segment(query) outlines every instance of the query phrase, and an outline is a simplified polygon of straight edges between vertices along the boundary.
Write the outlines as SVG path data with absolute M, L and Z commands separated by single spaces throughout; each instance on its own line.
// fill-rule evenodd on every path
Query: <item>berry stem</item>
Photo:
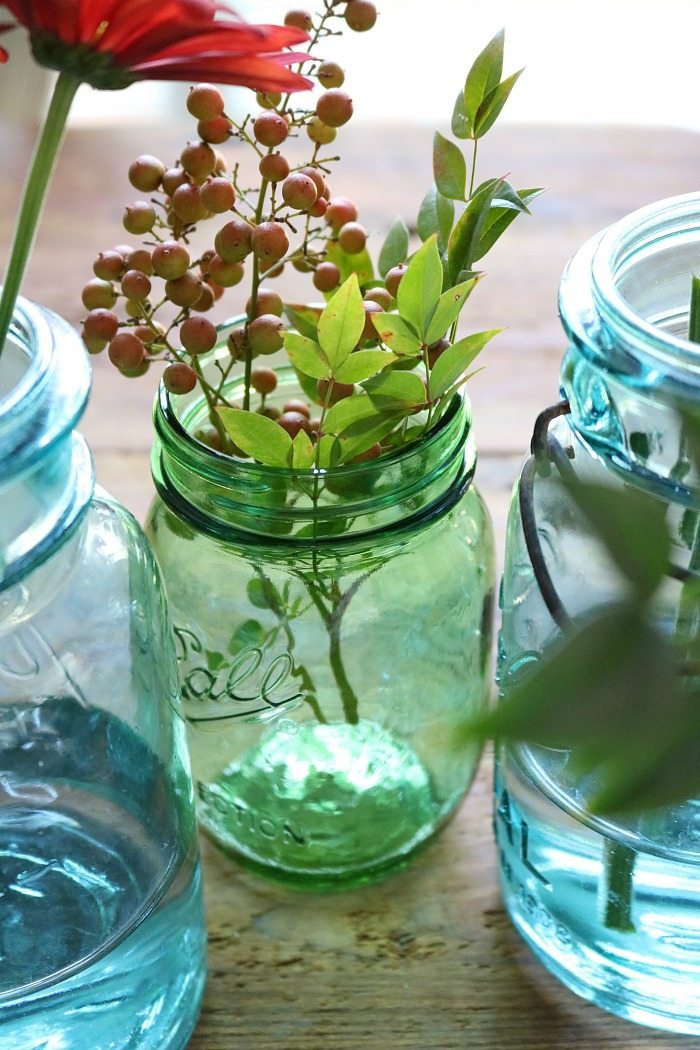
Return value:
M 0 304 L 0 355 L 4 346 L 27 263 L 34 241 L 48 187 L 55 165 L 70 109 L 76 92 L 81 82 L 77 79 L 65 73 L 60 73 L 57 79 L 43 128 L 36 144 L 25 187 L 12 249 L 6 271 Z

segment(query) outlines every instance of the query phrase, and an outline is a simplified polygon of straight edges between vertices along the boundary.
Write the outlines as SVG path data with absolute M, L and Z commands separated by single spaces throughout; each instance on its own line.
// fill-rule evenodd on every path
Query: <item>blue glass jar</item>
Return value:
M 570 262 L 561 284 L 560 313 L 569 341 L 561 372 L 562 402 L 540 416 L 533 441 L 533 452 L 517 484 L 509 519 L 502 597 L 503 619 L 499 651 L 499 682 L 504 690 L 574 618 L 619 597 L 624 583 L 564 492 L 561 478 L 569 470 L 584 479 L 644 490 L 663 503 L 673 536 L 672 567 L 654 608 L 659 624 L 671 632 L 678 616 L 684 582 L 700 573 L 700 487 L 676 408 L 700 406 L 700 348 L 687 340 L 691 274 L 700 265 L 700 194 L 660 202 L 634 213 L 585 245 Z M 497 761 L 495 822 L 505 903 L 518 930 L 547 966 L 575 992 L 624 1017 L 679 1032 L 700 1034 L 700 800 L 618 821 L 593 818 L 584 809 L 583 785 L 572 769 L 568 751 L 521 746 L 502 748 Z
M 195 1024 L 203 986 L 205 942 L 193 802 L 177 688 L 176 666 L 158 573 L 146 542 L 134 520 L 102 491 L 94 491 L 91 459 L 85 443 L 73 429 L 84 408 L 89 388 L 89 366 L 77 334 L 54 314 L 21 301 L 0 360 L 0 949 L 0 1050 L 128 1050 L 183 1050 Z

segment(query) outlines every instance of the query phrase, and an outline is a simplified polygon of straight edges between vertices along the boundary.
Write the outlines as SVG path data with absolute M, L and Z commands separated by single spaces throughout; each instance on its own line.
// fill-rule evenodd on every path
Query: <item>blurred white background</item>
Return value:
M 376 0 L 381 14 L 376 27 L 368 34 L 347 33 L 341 40 L 329 40 L 323 54 L 339 61 L 347 69 L 347 87 L 355 102 L 356 122 L 392 122 L 445 123 L 468 65 L 487 40 L 504 25 L 507 31 L 505 72 L 528 67 L 504 115 L 508 121 L 640 124 L 700 129 L 698 41 L 700 37 L 700 0 Z M 186 85 L 138 83 L 124 92 L 96 92 L 83 87 L 71 118 L 76 124 L 147 122 L 180 109 Z M 29 119 L 40 105 L 40 87 L 34 69 L 23 87 L 18 59 L 22 43 L 19 32 L 8 39 L 13 50 L 13 85 L 4 85 L 0 105 L 18 118 Z M 314 7 L 313 0 L 234 0 L 234 7 L 250 21 L 281 23 L 288 7 Z M 248 93 L 234 88 L 229 94 L 231 111 L 246 108 Z

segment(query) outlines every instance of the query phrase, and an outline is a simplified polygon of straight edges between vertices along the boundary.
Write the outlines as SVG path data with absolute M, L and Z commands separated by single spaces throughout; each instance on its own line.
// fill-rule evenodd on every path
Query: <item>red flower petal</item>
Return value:
M 314 86 L 312 81 L 284 67 L 280 62 L 288 60 L 299 62 L 305 59 L 306 55 L 289 53 L 283 55 L 263 56 L 205 53 L 185 58 L 165 59 L 142 63 L 132 68 L 135 75 L 151 80 L 211 81 L 217 83 L 246 86 L 265 91 L 294 91 L 310 89 Z

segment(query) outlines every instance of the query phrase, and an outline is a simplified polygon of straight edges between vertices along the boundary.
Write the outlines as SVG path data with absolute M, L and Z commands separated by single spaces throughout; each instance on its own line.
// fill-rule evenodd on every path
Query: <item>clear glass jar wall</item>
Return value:
M 697 408 L 700 401 L 700 348 L 686 340 L 691 275 L 700 257 L 700 197 L 696 195 L 665 201 L 634 214 L 582 248 L 565 271 L 559 305 L 569 342 L 562 369 L 563 414 L 551 423 L 538 460 L 529 459 L 515 492 L 508 527 L 498 671 L 502 691 L 529 666 L 572 619 L 616 599 L 624 585 L 604 551 L 588 531 L 562 486 L 561 474 L 572 470 L 579 478 L 642 489 L 663 502 L 673 538 L 672 571 L 659 594 L 654 613 L 665 630 L 673 631 L 682 601 L 682 575 L 700 572 L 700 500 L 697 477 L 677 407 Z M 515 925 L 547 966 L 577 993 L 624 1017 L 676 1031 L 700 1034 L 700 800 L 623 821 L 592 819 L 583 803 L 592 786 L 576 776 L 568 752 L 542 748 L 501 748 L 496 774 L 496 826 L 504 898 Z
M 145 1050 L 184 1050 L 195 1024 L 203 985 L 205 941 L 193 801 L 173 649 L 159 576 L 145 538 L 132 518 L 103 492 L 93 493 L 92 465 L 86 445 L 73 430 L 87 398 L 90 370 L 78 335 L 55 315 L 22 302 L 0 360 L 0 863 L 2 971 L 0 978 L 0 1049 L 125 1050 L 136 1045 Z
M 475 458 L 467 407 L 458 403 L 430 440 L 380 459 L 315 474 L 265 467 L 220 456 L 191 437 L 205 419 L 206 406 L 194 396 L 172 400 L 163 392 L 154 413 L 158 438 L 152 463 L 159 495 L 146 526 L 164 575 L 174 622 L 201 825 L 217 843 L 243 863 L 272 877 L 318 888 L 331 888 L 374 879 L 407 861 L 449 818 L 472 780 L 478 755 L 461 732 L 465 720 L 484 703 L 488 693 L 493 569 L 491 526 L 472 480 Z M 284 372 L 275 395 L 281 404 L 296 392 L 296 377 Z

